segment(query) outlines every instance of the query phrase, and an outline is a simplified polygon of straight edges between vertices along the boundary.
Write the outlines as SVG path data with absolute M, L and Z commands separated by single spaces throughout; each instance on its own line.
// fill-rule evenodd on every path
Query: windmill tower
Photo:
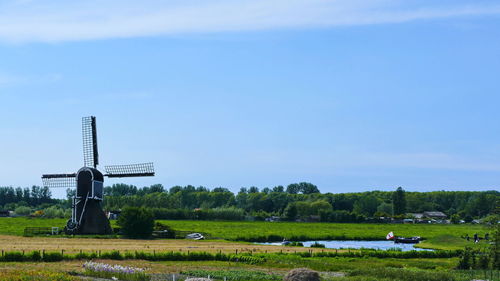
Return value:
M 55 188 L 71 188 L 76 186 L 76 194 L 72 201 L 72 214 L 66 225 L 66 232 L 72 234 L 111 234 L 112 230 L 108 219 L 102 209 L 104 177 L 114 178 L 125 177 L 134 177 L 153 176 L 155 175 L 153 163 L 149 163 L 125 165 L 118 165 L 104 166 L 105 170 L 105 174 L 101 173 L 97 168 L 99 161 L 97 142 L 96 117 L 82 117 L 83 150 L 84 158 L 84 166 L 75 173 L 69 174 L 44 174 L 42 177 L 44 187 Z

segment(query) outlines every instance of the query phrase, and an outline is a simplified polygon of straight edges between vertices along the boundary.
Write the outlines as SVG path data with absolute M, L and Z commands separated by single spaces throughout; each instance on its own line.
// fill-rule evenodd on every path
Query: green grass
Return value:
M 284 222 L 277 223 L 259 222 L 181 221 L 160 221 L 163 223 L 177 230 L 201 232 L 209 233 L 213 237 L 239 241 L 259 241 L 278 240 L 285 238 L 293 240 L 384 240 L 387 233 L 392 231 L 399 236 L 420 236 L 427 240 L 420 245 L 429 248 L 452 250 L 457 249 L 462 249 L 466 245 L 472 246 L 473 242 L 469 242 L 459 237 L 468 234 L 471 236 L 476 233 L 483 237 L 486 232 L 492 232 L 483 226 L 479 225 L 447 225 L 411 224 L 362 224 L 330 223 L 306 223 Z
M 475 245 L 459 237 L 466 235 L 472 236 L 475 232 L 482 236 L 491 231 L 480 225 L 447 225 L 409 224 L 357 224 L 335 223 L 306 223 L 284 222 L 275 223 L 263 222 L 235 222 L 213 221 L 194 221 L 160 220 L 176 230 L 208 233 L 213 238 L 217 238 L 236 241 L 278 241 L 284 238 L 297 241 L 312 240 L 383 240 L 388 232 L 392 231 L 399 236 L 420 236 L 427 240 L 418 245 L 421 247 L 450 250 L 461 249 L 466 245 L 479 247 L 482 243 Z M 64 227 L 66 219 L 48 219 L 19 217 L 21 218 L 0 218 L 0 234 L 13 235 L 23 235 L 24 228 L 29 226 L 42 227 L 56 226 Z M 116 221 L 112 221 L 113 227 Z
M 46 219 L 40 218 L 18 217 L 15 218 L 11 217 L 5 218 L 0 218 L 0 234 L 9 235 L 15 235 L 22 236 L 26 227 L 60 227 L 60 231 L 65 226 L 67 219 Z

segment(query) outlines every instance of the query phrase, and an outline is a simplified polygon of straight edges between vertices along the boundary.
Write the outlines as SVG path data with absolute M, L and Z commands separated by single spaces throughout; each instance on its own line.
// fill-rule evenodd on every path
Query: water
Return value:
M 328 241 L 308 241 L 302 242 L 305 247 L 309 247 L 316 242 L 324 244 L 326 248 L 335 249 L 358 249 L 365 248 L 370 249 L 387 250 L 397 248 L 401 249 L 401 251 L 409 251 L 413 250 L 422 251 L 433 251 L 430 249 L 423 249 L 414 247 L 415 244 L 397 244 L 392 241 L 385 240 L 375 241 L 369 241 L 349 240 L 345 241 L 339 240 L 332 240 Z M 279 246 L 283 244 L 280 242 L 274 242 L 272 243 L 257 243 L 264 245 L 275 245 Z

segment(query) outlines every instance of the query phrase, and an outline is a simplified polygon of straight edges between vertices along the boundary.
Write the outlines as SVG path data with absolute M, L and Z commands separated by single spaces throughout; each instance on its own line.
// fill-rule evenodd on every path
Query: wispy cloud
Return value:
M 125 0 L 109 0 L 65 1 L 61 0 L 41 1 L 19 0 L 6 0 L 0 3 L 0 40 L 19 42 L 48 42 L 144 36 L 189 33 L 260 30 L 286 28 L 303 28 L 390 23 L 398 23 L 416 20 L 475 15 L 500 14 L 500 4 L 494 4 L 490 1 L 471 0 L 441 1 L 413 0 L 211 0 L 172 0 L 168 1 L 152 0 L 137 1 Z

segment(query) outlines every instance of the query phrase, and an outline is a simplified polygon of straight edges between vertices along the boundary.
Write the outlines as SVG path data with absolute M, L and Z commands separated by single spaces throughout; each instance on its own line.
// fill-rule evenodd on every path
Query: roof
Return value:
M 424 215 L 428 217 L 448 217 L 443 212 L 435 211 L 427 211 L 423 213 L 425 214 Z
M 407 214 L 417 219 L 423 218 L 424 215 L 421 213 L 409 213 Z

